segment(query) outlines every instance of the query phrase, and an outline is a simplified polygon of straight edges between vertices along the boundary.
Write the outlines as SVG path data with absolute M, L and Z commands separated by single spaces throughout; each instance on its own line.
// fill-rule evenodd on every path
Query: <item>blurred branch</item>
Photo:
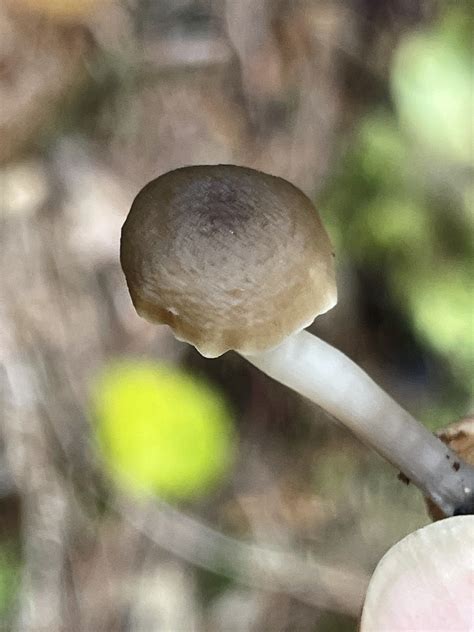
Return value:
M 40 398 L 35 372 L 19 361 L 7 364 L 6 377 L 10 390 L 8 399 L 0 403 L 5 412 L 2 430 L 7 449 L 6 453 L 7 461 L 14 485 L 21 497 L 22 511 L 22 529 L 23 565 L 19 606 L 15 629 L 21 632 L 47 630 L 54 632 L 64 628 L 63 562 L 66 554 L 68 506 L 68 494 L 56 473 L 42 414 Z
M 123 496 L 118 496 L 113 506 L 123 519 L 160 547 L 195 565 L 228 577 L 249 586 L 269 591 L 283 591 L 302 602 L 327 610 L 358 616 L 360 612 L 369 578 L 366 574 L 317 562 L 311 559 L 305 560 L 285 551 L 261 547 L 231 538 L 162 502 L 139 503 Z

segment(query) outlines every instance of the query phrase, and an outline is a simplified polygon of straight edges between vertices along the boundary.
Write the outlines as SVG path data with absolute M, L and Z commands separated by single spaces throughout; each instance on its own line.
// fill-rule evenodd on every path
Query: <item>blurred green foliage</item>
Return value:
M 357 632 L 357 623 L 352 618 L 339 614 L 327 613 L 323 613 L 319 619 L 313 632 Z
M 169 500 L 189 498 L 206 492 L 219 482 L 233 464 L 234 438 L 230 412 L 221 394 L 209 385 L 176 368 L 156 363 L 140 361 L 128 361 L 109 365 L 95 383 L 94 404 L 98 444 L 106 469 L 118 484 L 135 493 L 154 493 Z
M 374 271 L 383 277 L 393 303 L 410 324 L 420 343 L 441 359 L 452 379 L 452 400 L 442 415 L 449 422 L 464 412 L 472 397 L 472 378 L 474 366 L 474 290 L 472 279 L 472 264 L 474 252 L 472 205 L 473 136 L 474 132 L 472 90 L 474 80 L 469 22 L 465 12 L 453 8 L 429 30 L 411 32 L 403 39 L 395 55 L 391 76 L 393 107 L 370 114 L 359 125 L 341 166 L 327 190 L 324 204 L 329 228 L 339 253 L 352 260 L 359 269 Z
M 474 165 L 473 142 L 474 114 L 472 98 L 473 83 L 472 44 L 472 22 L 464 11 L 451 9 L 433 29 L 413 33 L 406 37 L 397 51 L 392 74 L 392 87 L 400 119 L 412 134 L 425 145 L 426 150 L 435 152 L 442 160 L 449 159 Z
M 20 564 L 18 551 L 16 551 L 16 548 L 7 541 L 1 544 L 0 549 L 0 627 L 2 630 L 2 622 L 4 622 L 11 616 L 20 579 Z

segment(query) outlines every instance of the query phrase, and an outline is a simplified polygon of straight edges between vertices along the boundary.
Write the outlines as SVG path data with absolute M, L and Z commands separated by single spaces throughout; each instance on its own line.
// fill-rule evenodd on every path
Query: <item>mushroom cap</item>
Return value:
M 152 322 L 168 324 L 178 339 L 192 343 L 205 357 L 215 357 L 231 349 L 250 355 L 275 347 L 289 335 L 306 327 L 319 315 L 335 305 L 337 296 L 332 248 L 328 236 L 312 203 L 300 190 L 285 180 L 247 168 L 230 165 L 207 165 L 186 167 L 169 172 L 148 183 L 137 195 L 122 229 L 120 258 L 133 303 L 139 315 Z
M 433 523 L 410 534 L 391 548 L 380 561 L 370 581 L 363 610 L 360 632 L 413 632 L 474 630 L 474 516 L 456 516 Z

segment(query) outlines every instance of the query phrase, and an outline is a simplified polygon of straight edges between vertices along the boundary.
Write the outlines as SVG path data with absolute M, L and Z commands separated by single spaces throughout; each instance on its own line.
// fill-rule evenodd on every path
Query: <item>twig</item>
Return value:
M 119 495 L 112 507 L 132 526 L 143 533 L 153 543 L 192 564 L 233 579 L 243 584 L 269 591 L 284 591 L 302 602 L 324 609 L 356 616 L 360 613 L 369 578 L 362 572 L 339 568 L 310 559 L 306 560 L 285 551 L 261 547 L 231 538 L 162 502 L 137 502 Z M 142 519 L 145 511 L 147 519 Z

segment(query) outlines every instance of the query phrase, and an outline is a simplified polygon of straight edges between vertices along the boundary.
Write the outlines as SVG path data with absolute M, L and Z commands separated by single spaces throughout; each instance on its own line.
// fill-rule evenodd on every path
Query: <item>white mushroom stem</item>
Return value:
M 446 515 L 451 516 L 456 509 L 472 502 L 474 486 L 474 469 L 465 463 L 448 447 L 400 406 L 361 369 L 344 354 L 306 331 L 302 331 L 289 337 L 278 348 L 255 355 L 245 355 L 246 359 L 269 376 L 299 393 L 320 406 L 343 423 L 363 442 L 372 448 L 396 467 L 426 495 L 430 497 Z

